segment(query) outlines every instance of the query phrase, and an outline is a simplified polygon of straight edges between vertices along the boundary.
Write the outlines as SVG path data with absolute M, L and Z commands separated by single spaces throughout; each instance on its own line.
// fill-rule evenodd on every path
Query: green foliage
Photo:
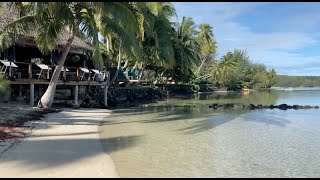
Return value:
M 277 83 L 273 86 L 280 87 L 319 87 L 320 85 L 320 77 L 318 76 L 291 76 L 283 75 L 279 75 L 277 76 L 278 80 Z
M 274 69 L 268 71 L 265 66 L 266 65 L 254 63 L 253 64 L 246 52 L 242 50 L 234 50 L 234 52 L 229 52 L 221 58 L 221 60 L 215 62 L 211 73 L 214 78 L 213 84 L 222 86 L 229 90 L 238 90 L 243 88 L 258 89 L 265 88 L 269 88 L 275 84 L 277 80 L 276 73 Z
M 4 95 L 9 88 L 9 84 L 7 79 L 5 79 L 1 73 L 0 75 L 0 96 Z

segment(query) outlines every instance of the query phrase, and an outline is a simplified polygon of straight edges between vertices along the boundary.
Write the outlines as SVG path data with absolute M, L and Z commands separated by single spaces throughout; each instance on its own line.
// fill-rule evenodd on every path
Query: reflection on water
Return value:
M 282 111 L 277 109 L 271 110 L 267 109 L 255 110 L 215 110 L 208 108 L 208 104 L 217 103 L 239 103 L 272 104 L 286 103 L 291 104 L 320 104 L 320 91 L 267 91 L 263 92 L 252 92 L 245 96 L 240 93 L 230 93 L 206 95 L 200 95 L 187 99 L 171 99 L 153 104 L 149 107 L 114 110 L 111 116 L 107 118 L 101 127 L 101 137 L 114 140 L 102 142 L 106 150 L 114 160 L 121 177 L 316 177 L 320 176 L 320 158 L 318 154 L 320 147 L 320 122 L 318 118 L 320 114 L 320 110 L 313 109 L 305 110 L 292 110 Z M 183 107 L 163 106 L 176 104 L 192 104 L 196 107 Z

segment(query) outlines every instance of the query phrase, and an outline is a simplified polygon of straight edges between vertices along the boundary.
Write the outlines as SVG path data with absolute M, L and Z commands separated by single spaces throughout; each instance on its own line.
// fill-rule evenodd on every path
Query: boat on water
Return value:
M 251 92 L 249 91 L 253 91 L 251 89 L 247 88 L 242 88 L 241 92 L 242 92 L 243 95 L 247 95 Z
M 285 88 L 285 91 L 292 91 L 294 89 L 290 87 L 291 88 Z

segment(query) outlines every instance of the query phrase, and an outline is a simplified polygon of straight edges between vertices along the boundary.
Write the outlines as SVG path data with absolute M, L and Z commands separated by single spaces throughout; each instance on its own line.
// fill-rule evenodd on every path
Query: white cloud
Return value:
M 274 31 L 277 28 L 263 27 L 270 31 L 258 32 L 254 29 L 239 22 L 237 22 L 236 18 L 256 9 L 263 11 L 263 6 L 268 3 L 210 3 L 173 3 L 175 4 L 180 21 L 183 16 L 197 17 L 195 20 L 197 24 L 202 23 L 208 23 L 213 25 L 215 37 L 218 43 L 218 57 L 225 53 L 234 49 L 245 49 L 248 51 L 248 55 L 256 62 L 265 63 L 267 67 L 274 68 L 281 74 L 286 74 L 297 75 L 303 73 L 307 74 L 311 73 L 320 75 L 320 63 L 317 63 L 319 68 L 315 67 L 304 67 L 306 64 L 315 63 L 320 60 L 320 54 L 317 56 L 309 57 L 302 53 L 293 53 L 293 51 L 297 52 L 302 48 L 306 48 L 317 44 L 318 42 L 319 34 L 302 31 L 305 25 L 306 31 L 319 25 L 320 15 L 316 14 L 312 20 L 312 13 L 306 11 L 305 15 L 301 13 L 299 15 L 293 14 L 291 19 L 289 15 L 277 16 L 273 17 L 275 23 L 270 26 L 281 26 L 282 31 Z M 250 16 L 245 16 L 248 17 L 247 22 L 250 22 Z M 260 21 L 265 21 L 262 17 Z

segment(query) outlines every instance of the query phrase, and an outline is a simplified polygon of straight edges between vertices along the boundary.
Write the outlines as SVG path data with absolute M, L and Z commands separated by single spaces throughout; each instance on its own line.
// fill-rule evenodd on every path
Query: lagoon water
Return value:
M 181 99 L 170 99 L 151 104 L 147 107 L 120 109 L 114 110 L 111 116 L 107 117 L 105 122 L 100 127 L 101 132 L 100 136 L 110 140 L 102 141 L 105 151 L 110 154 L 121 177 L 250 177 L 320 177 L 320 109 L 296 110 L 263 109 L 251 110 L 215 110 L 208 108 L 208 104 L 217 103 L 276 104 L 286 103 L 291 105 L 295 104 L 304 105 L 320 105 L 320 89 L 300 89 L 291 91 L 275 90 L 260 92 L 252 92 L 248 94 L 234 93 L 218 93 L 207 95 L 197 95 L 191 98 Z M 195 105 L 195 107 L 175 107 L 171 105 L 187 105 Z

